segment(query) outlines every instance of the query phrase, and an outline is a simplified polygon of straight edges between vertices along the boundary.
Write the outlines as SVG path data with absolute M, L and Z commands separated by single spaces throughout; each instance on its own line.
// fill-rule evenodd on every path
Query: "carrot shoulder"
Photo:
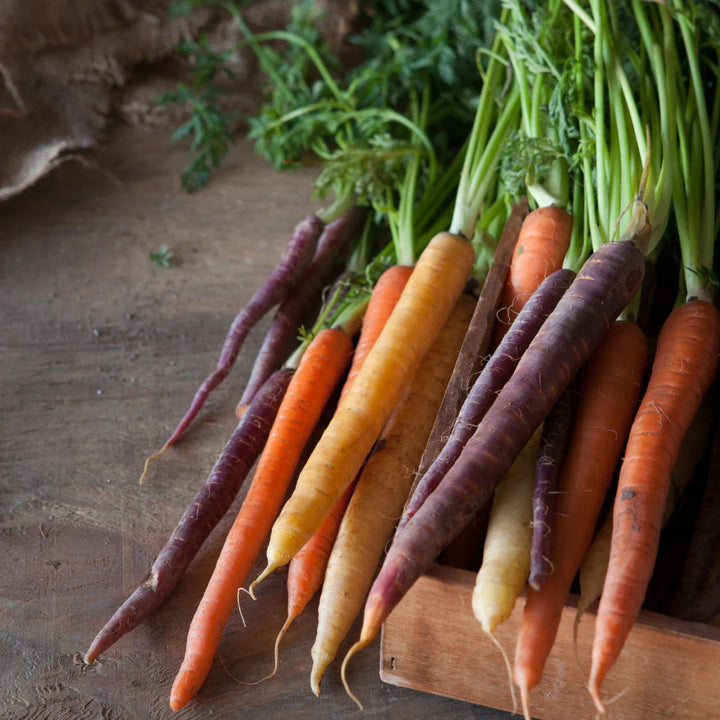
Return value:
M 209 671 L 224 628 L 235 606 L 237 590 L 244 582 L 265 540 L 295 471 L 297 463 L 326 403 L 349 364 L 352 347 L 351 337 L 341 329 L 327 329 L 319 332 L 305 351 L 280 407 L 265 448 L 259 460 L 252 482 L 233 525 L 228 534 L 207 587 L 193 618 L 188 633 L 184 658 L 171 690 L 170 705 L 173 711 L 184 707 L 198 691 Z
M 609 563 L 596 621 L 589 689 L 599 711 L 605 712 L 600 696 L 600 685 L 617 658 L 641 608 L 655 561 L 671 474 L 682 440 L 716 373 L 720 354 L 720 312 L 706 300 L 694 300 L 678 306 L 666 320 L 660 333 L 649 384 L 633 423 L 620 473 L 613 513 L 613 530 Z
M 449 316 L 470 274 L 474 256 L 470 243 L 461 236 L 443 232 L 435 236 L 422 253 L 392 314 L 364 363 L 353 385 L 339 404 L 329 424 L 300 474 L 295 489 L 273 527 L 267 551 L 268 566 L 255 581 L 253 587 L 274 569 L 287 563 L 320 526 L 335 502 L 356 475 L 393 410 L 405 391 L 418 365 Z

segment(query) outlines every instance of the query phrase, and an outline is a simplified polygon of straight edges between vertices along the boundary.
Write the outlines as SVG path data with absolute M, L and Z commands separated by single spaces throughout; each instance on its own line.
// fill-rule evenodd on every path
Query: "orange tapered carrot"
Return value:
M 305 350 L 278 412 L 265 448 L 260 458 L 250 487 L 235 521 L 228 534 L 212 575 L 189 628 L 184 659 L 171 689 L 170 706 L 174 711 L 184 707 L 198 691 L 209 671 L 222 633 L 236 603 L 237 590 L 242 586 L 260 551 L 283 500 L 301 454 L 327 402 L 349 364 L 352 350 L 352 339 L 344 330 L 333 328 L 320 331 Z
M 511 261 L 507 278 L 504 287 L 494 331 L 493 348 L 497 346 L 510 325 L 521 309 L 545 277 L 562 267 L 571 240 L 572 222 L 572 215 L 559 206 L 549 206 L 535 209 L 527 215 L 522 225 Z
M 552 646 L 572 580 L 592 539 L 597 519 L 629 431 L 640 394 L 647 358 L 647 344 L 644 334 L 633 322 L 619 321 L 612 326 L 608 335 L 591 357 L 583 373 L 573 430 L 558 482 L 558 490 L 548 562 L 551 568 L 540 590 L 529 589 L 517 640 L 514 667 L 514 679 L 520 690 L 523 711 L 528 718 L 528 692 L 540 681 L 545 663 Z
M 433 237 L 421 255 L 396 306 L 347 394 L 339 403 L 334 415 L 299 476 L 295 489 L 273 527 L 267 551 L 267 567 L 251 585 L 251 590 L 270 572 L 288 562 L 320 526 L 336 501 L 354 478 L 411 380 L 419 363 L 437 336 L 456 303 L 470 275 L 474 258 L 472 246 L 463 236 L 444 231 Z
M 600 686 L 619 654 L 640 610 L 655 561 L 671 475 L 681 443 L 694 416 L 717 371 L 720 348 L 720 311 L 706 300 L 694 300 L 678 306 L 666 320 L 658 338 L 656 354 L 648 386 L 632 426 L 619 477 L 613 513 L 613 527 L 610 558 L 596 620 L 589 685 L 589 691 L 600 713 L 606 711 L 600 696 Z

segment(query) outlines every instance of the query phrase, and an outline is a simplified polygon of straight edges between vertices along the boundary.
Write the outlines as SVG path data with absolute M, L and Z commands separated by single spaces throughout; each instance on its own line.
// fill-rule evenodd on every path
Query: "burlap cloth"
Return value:
M 158 106 L 152 101 L 157 94 L 185 78 L 184 59 L 174 50 L 178 40 L 205 31 L 216 47 L 230 48 L 240 35 L 225 11 L 207 5 L 196 8 L 190 18 L 170 18 L 166 0 L 0 0 L 0 202 L 21 192 L 61 162 L 77 156 L 100 141 L 109 117 L 140 125 L 178 125 L 187 109 L 175 106 Z M 251 50 L 236 51 L 231 61 L 235 74 L 227 101 L 241 116 L 256 109 L 262 80 Z M 250 28 L 257 31 L 285 27 L 288 17 L 289 0 L 258 0 L 242 8 Z M 355 14 L 355 2 L 328 2 L 330 11 L 324 32 L 331 44 L 341 43 Z

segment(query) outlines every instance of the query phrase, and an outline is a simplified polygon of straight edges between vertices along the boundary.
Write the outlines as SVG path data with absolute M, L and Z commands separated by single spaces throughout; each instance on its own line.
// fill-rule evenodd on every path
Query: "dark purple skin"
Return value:
M 632 240 L 612 242 L 602 246 L 590 257 L 522 356 L 510 381 L 505 384 L 458 459 L 435 490 L 396 536 L 367 599 L 366 614 L 370 612 L 374 623 L 384 620 L 421 574 L 427 570 L 440 553 L 489 499 L 519 453 L 585 362 L 606 335 L 611 325 L 640 287 L 644 272 L 644 257 Z
M 311 321 L 321 302 L 321 294 L 324 287 L 333 280 L 342 267 L 353 240 L 363 212 L 358 208 L 353 206 L 334 221 L 327 224 L 320 237 L 314 257 L 293 293 L 282 302 L 275 315 L 254 363 L 248 382 L 238 405 L 238 415 L 246 407 L 268 376 L 283 363 L 292 348 L 296 343 L 300 326 Z
M 285 252 L 278 265 L 263 285 L 235 317 L 227 334 L 216 368 L 203 382 L 197 391 L 188 410 L 166 443 L 165 448 L 172 446 L 184 432 L 199 412 L 210 394 L 228 375 L 249 332 L 271 308 L 283 301 L 294 289 L 313 258 L 324 223 L 314 215 L 310 215 L 297 224 Z
M 264 447 L 278 409 L 293 374 L 291 369 L 282 369 L 273 374 L 260 391 L 235 429 L 211 471 L 205 483 L 190 503 L 166 544 L 156 558 L 148 575 L 114 614 L 93 640 L 85 656 L 85 662 L 90 663 L 117 641 L 153 614 L 172 591 L 210 533 L 231 506 L 243 482 Z
M 700 511 L 696 522 L 695 528 L 673 601 L 673 615 L 686 620 L 709 623 L 720 611 L 720 582 L 716 581 L 706 588 L 720 543 L 720 425 L 718 425 L 713 441 L 711 459 Z
M 541 284 L 522 309 L 472 386 L 461 408 L 448 441 L 417 484 L 405 507 L 396 530 L 397 535 L 438 485 L 460 455 L 465 445 L 492 404 L 500 390 L 510 378 L 524 352 L 575 277 L 575 273 L 568 269 L 560 269 L 547 277 Z
M 548 414 L 544 423 L 537 455 L 535 485 L 533 496 L 533 519 L 530 566 L 529 584 L 535 591 L 540 589 L 550 569 L 547 560 L 549 553 L 552 528 L 551 523 L 556 503 L 558 479 L 569 441 L 574 420 L 577 401 L 577 375 L 560 397 Z

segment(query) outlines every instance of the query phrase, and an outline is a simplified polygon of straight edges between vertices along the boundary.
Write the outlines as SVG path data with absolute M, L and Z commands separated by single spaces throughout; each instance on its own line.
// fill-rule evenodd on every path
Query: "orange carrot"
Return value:
M 514 679 L 520 690 L 523 710 L 528 718 L 528 692 L 540 681 L 545 663 L 552 646 L 572 580 L 592 539 L 595 525 L 629 431 L 638 402 L 647 358 L 647 344 L 644 334 L 634 322 L 618 321 L 611 328 L 606 338 L 592 355 L 583 373 L 573 430 L 559 478 L 548 564 L 551 568 L 540 590 L 529 589 L 517 640 L 514 667 Z
M 411 380 L 420 361 L 436 338 L 456 303 L 471 272 L 474 256 L 473 248 L 463 236 L 447 232 L 442 232 L 433 237 L 420 256 L 396 306 L 347 394 L 339 403 L 334 415 L 299 476 L 294 492 L 286 503 L 273 527 L 267 550 L 267 566 L 251 585 L 250 591 L 273 570 L 289 562 L 322 523 L 334 504 L 354 478 Z
M 589 691 L 600 713 L 606 709 L 600 697 L 600 686 L 619 654 L 640 610 L 656 558 L 671 472 L 677 458 L 681 442 L 716 373 L 720 354 L 720 312 L 706 300 L 693 300 L 678 306 L 669 316 L 661 329 L 649 384 L 632 426 L 619 477 L 613 513 L 613 530 L 609 563 L 596 621 L 589 686 Z
M 235 607 L 237 590 L 242 586 L 260 551 L 282 502 L 302 452 L 327 402 L 349 364 L 352 350 L 352 338 L 344 330 L 332 328 L 320 331 L 305 350 L 278 412 L 265 448 L 260 458 L 250 487 L 234 523 L 228 534 L 212 575 L 189 628 L 184 659 L 172 687 L 170 705 L 174 711 L 184 707 L 198 691 L 209 671 L 223 630 Z
M 572 215 L 559 206 L 549 206 L 535 209 L 527 215 L 522 225 L 511 261 L 507 278 L 504 287 L 494 331 L 493 348 L 497 346 L 510 325 L 529 298 L 541 283 L 543 279 L 563 266 L 563 262 L 571 240 Z
M 397 302 L 413 270 L 412 266 L 404 265 L 393 265 L 384 272 L 377 281 L 374 288 L 363 319 L 361 332 L 354 351 L 351 365 L 341 393 L 341 399 L 345 394 L 357 375 L 367 355 L 374 344 Z

